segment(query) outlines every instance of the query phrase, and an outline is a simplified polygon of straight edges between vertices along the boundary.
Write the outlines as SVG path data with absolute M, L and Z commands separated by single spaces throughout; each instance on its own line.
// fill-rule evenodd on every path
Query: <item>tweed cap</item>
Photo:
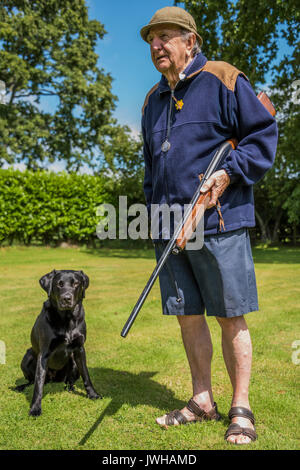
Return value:
M 152 27 L 157 25 L 164 24 L 170 24 L 178 26 L 194 33 L 199 41 L 199 45 L 201 46 L 203 42 L 201 36 L 198 34 L 196 24 L 194 19 L 187 11 L 182 8 L 178 7 L 164 7 L 164 8 L 157 10 L 151 19 L 149 23 L 140 30 L 140 33 L 143 39 L 143 40 L 147 42 L 147 37 L 149 32 Z

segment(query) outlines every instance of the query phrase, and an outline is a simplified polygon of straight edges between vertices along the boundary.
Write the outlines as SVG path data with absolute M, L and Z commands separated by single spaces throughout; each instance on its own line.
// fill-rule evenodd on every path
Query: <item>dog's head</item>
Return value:
M 85 297 L 85 291 L 89 285 L 89 278 L 83 271 L 65 270 L 53 270 L 53 271 L 44 275 L 39 281 L 42 288 L 46 291 L 51 302 L 60 311 L 67 311 L 74 310 L 75 306 Z

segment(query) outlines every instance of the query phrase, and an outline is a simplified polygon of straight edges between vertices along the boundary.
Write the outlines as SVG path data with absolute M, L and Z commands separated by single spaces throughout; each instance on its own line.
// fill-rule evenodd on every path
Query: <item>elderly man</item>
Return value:
M 199 174 L 204 173 L 216 149 L 227 139 L 234 136 L 240 143 L 203 187 L 203 192 L 211 190 L 212 194 L 209 207 L 205 214 L 204 246 L 199 250 L 185 250 L 178 255 L 171 255 L 166 268 L 161 271 L 160 279 L 163 313 L 177 316 L 192 376 L 193 396 L 182 410 L 172 411 L 156 420 L 160 426 L 180 425 L 191 421 L 216 420 L 220 418 L 213 396 L 211 381 L 212 342 L 204 314 L 215 316 L 222 330 L 223 355 L 233 389 L 233 395 L 229 416 L 231 423 L 225 435 L 227 442 L 246 444 L 257 438 L 254 426 L 254 417 L 250 407 L 248 395 L 252 355 L 251 339 L 244 316 L 248 312 L 258 310 L 256 284 L 248 230 L 255 225 L 253 195 L 253 186 L 273 164 L 276 150 L 277 130 L 275 120 L 258 100 L 245 75 L 230 64 L 210 61 L 200 52 L 202 40 L 197 31 L 193 17 L 183 9 L 176 7 L 166 7 L 156 12 L 148 24 L 141 29 L 141 36 L 149 44 L 153 63 L 162 76 L 160 81 L 148 92 L 143 109 L 142 127 L 144 142 L 145 176 L 144 189 L 149 211 L 152 204 L 185 205 L 190 201 L 199 181 Z M 220 231 L 218 210 L 214 207 L 220 198 L 226 231 Z M 156 254 L 158 258 L 164 247 L 164 240 L 155 240 Z

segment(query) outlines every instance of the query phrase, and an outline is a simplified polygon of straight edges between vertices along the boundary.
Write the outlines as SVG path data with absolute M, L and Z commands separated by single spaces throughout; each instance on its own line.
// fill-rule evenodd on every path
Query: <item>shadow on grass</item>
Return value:
M 267 248 L 253 247 L 252 251 L 253 255 L 254 263 L 279 264 L 300 264 L 300 248 L 282 247 L 269 247 Z
M 105 397 L 110 397 L 111 401 L 102 412 L 89 430 L 82 438 L 78 444 L 82 446 L 85 444 L 101 423 L 105 417 L 115 415 L 119 410 L 123 404 L 127 404 L 131 407 L 135 407 L 141 405 L 146 405 L 163 410 L 183 407 L 184 403 L 174 397 L 174 392 L 166 387 L 153 380 L 153 376 L 158 372 L 142 372 L 135 374 L 130 372 L 105 368 L 92 368 L 91 373 L 95 387 Z
M 163 414 L 174 409 L 182 409 L 186 404 L 184 401 L 176 399 L 173 391 L 153 380 L 153 376 L 158 372 L 141 372 L 137 374 L 125 371 L 106 368 L 89 368 L 91 379 L 97 391 L 105 398 L 110 397 L 111 401 L 102 412 L 88 431 L 81 439 L 78 445 L 83 447 L 99 426 L 105 417 L 115 415 L 124 404 L 134 407 L 141 405 L 145 405 L 162 410 Z M 60 383 L 49 383 L 44 386 L 43 398 L 50 393 L 56 393 L 64 390 L 64 384 Z M 76 383 L 74 393 L 81 396 L 86 397 L 82 381 L 80 378 Z M 33 385 L 18 393 L 24 393 L 30 404 L 33 391 Z M 24 379 L 17 379 L 16 385 L 24 384 Z
M 91 374 L 96 389 L 100 391 L 104 397 L 111 397 L 111 401 L 96 420 L 87 433 L 83 436 L 78 445 L 83 446 L 93 434 L 105 417 L 115 415 L 124 403 L 132 407 L 143 405 L 147 405 L 162 410 L 162 414 L 175 409 L 182 409 L 187 403 L 174 397 L 174 392 L 163 385 L 157 382 L 152 379 L 157 372 L 142 372 L 135 374 L 129 372 L 104 368 L 91 368 Z M 221 420 L 226 419 L 221 414 Z M 154 427 L 157 424 L 153 423 Z
M 147 259 L 151 259 L 155 260 L 155 256 L 154 245 L 153 248 L 142 249 L 124 248 L 101 248 L 97 249 L 87 248 L 81 249 L 82 253 L 94 256 L 109 258 L 131 258 L 136 259 L 140 258 Z
M 15 383 L 15 387 L 9 387 L 10 390 L 18 393 L 22 393 L 26 398 L 29 404 L 31 404 L 33 394 L 34 384 L 29 384 L 24 377 L 23 378 L 17 379 Z M 43 399 L 47 394 L 55 394 L 61 392 L 65 390 L 65 384 L 61 382 L 48 382 L 44 385 L 43 392 Z M 84 390 L 81 391 L 75 390 L 71 393 L 85 397 L 87 396 Z M 23 390 L 17 390 L 16 387 L 23 386 L 21 385 L 25 385 Z

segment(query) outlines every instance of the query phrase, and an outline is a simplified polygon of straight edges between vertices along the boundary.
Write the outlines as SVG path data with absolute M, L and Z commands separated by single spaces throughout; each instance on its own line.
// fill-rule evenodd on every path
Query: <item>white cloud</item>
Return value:
M 16 170 L 25 171 L 26 169 L 26 165 L 23 163 L 17 163 L 10 165 L 8 163 L 4 163 L 2 167 L 0 168 L 4 169 L 7 169 L 12 168 Z

